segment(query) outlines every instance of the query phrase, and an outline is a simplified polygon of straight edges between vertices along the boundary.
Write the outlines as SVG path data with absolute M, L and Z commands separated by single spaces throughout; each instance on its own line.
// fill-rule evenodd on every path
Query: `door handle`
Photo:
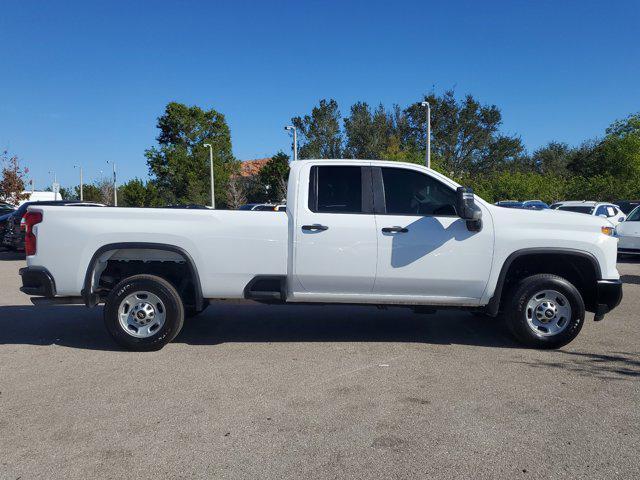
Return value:
M 409 230 L 406 228 L 398 226 L 393 226 L 395 227 L 386 227 L 382 228 L 382 232 L 385 233 L 407 233 Z
M 304 225 L 301 227 L 303 231 L 324 231 L 328 229 L 330 227 L 319 224 L 315 224 L 311 225 Z

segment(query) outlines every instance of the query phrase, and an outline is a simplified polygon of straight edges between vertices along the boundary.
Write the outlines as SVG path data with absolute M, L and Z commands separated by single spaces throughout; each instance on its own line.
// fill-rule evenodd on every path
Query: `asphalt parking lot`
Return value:
M 448 478 L 640 478 L 640 263 L 629 262 L 618 265 L 625 283 L 623 304 L 601 323 L 593 323 L 591 314 L 580 336 L 561 351 L 530 351 L 514 344 L 500 323 L 455 311 L 421 316 L 408 310 L 326 306 L 309 307 L 213 305 L 201 316 L 188 321 L 177 340 L 157 353 L 120 352 L 102 326 L 101 309 L 78 306 L 34 307 L 19 290 L 18 270 L 25 262 L 12 254 L 0 253 L 0 478 L 246 478 L 250 479 L 351 478 L 407 479 Z

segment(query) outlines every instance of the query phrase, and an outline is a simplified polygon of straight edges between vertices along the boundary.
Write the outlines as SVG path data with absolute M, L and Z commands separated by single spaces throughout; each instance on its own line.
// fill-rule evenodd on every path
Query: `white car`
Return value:
M 626 219 L 626 220 L 618 225 L 615 230 L 615 234 L 618 238 L 618 253 L 623 254 L 640 255 L 640 206 L 631 211 Z
M 611 225 L 599 218 L 562 212 L 508 209 L 491 205 L 445 176 L 423 166 L 408 163 L 340 159 L 292 161 L 288 185 L 286 214 L 272 215 L 252 211 L 127 208 L 30 207 L 26 220 L 27 267 L 21 270 L 23 292 L 62 303 L 82 302 L 91 307 L 104 302 L 104 325 L 119 345 L 132 350 L 160 349 L 180 332 L 185 316 L 197 314 L 212 301 L 239 300 L 291 304 L 362 304 L 411 307 L 422 311 L 453 307 L 493 315 L 502 312 L 515 337 L 526 345 L 552 349 L 566 344 L 578 335 L 588 310 L 600 321 L 622 299 L 622 286 L 617 268 L 617 244 Z
M 580 213 L 597 216 L 602 218 L 606 218 L 611 224 L 615 226 L 626 219 L 626 216 L 618 206 L 612 203 L 589 201 L 567 201 L 563 202 L 559 202 L 552 205 L 551 208 L 556 210 Z

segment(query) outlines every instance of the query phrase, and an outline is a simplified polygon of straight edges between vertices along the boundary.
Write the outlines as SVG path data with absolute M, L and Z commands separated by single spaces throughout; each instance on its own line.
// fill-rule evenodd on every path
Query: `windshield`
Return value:
M 586 206 L 561 206 L 557 208 L 559 209 L 557 210 L 569 211 L 579 213 L 588 214 L 592 214 L 594 207 Z
M 629 215 L 626 221 L 640 221 L 640 206 L 638 207 L 636 207 Z

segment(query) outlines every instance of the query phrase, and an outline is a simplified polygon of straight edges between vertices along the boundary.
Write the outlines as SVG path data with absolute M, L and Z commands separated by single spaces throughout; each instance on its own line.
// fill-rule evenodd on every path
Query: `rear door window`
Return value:
M 309 207 L 311 211 L 321 213 L 364 213 L 363 205 L 362 174 L 362 168 L 355 166 L 316 166 L 312 168 L 310 182 Z

